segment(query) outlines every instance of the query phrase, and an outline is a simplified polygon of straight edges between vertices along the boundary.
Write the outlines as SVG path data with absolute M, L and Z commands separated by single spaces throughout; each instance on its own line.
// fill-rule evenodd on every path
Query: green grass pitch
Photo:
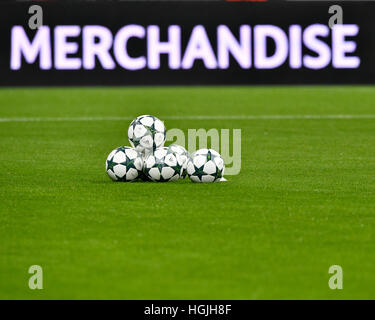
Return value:
M 375 87 L 248 87 L 72 88 L 0 89 L 0 299 L 282 299 L 375 299 Z M 130 121 L 100 120 L 100 117 L 134 117 L 141 114 L 151 114 L 161 118 L 170 117 L 165 123 L 167 128 L 180 128 L 186 132 L 190 128 L 242 128 L 242 167 L 240 175 L 227 177 L 229 182 L 214 184 L 194 184 L 187 180 L 174 183 L 113 183 L 107 176 L 104 169 L 106 156 L 115 146 L 128 145 L 126 132 Z M 28 268 L 35 264 L 43 266 L 44 290 L 28 289 Z M 342 266 L 344 273 L 343 290 L 330 290 L 328 268 L 335 264 Z M 214 116 L 220 114 L 221 119 L 193 120 L 196 115 Z M 272 116 L 258 119 L 236 119 L 237 115 Z M 28 121 L 33 118 L 48 118 L 43 121 Z M 314 115 L 318 117 L 303 119 L 302 115 Z M 81 117 L 98 117 L 87 122 Z M 25 118 L 24 121 L 8 121 L 14 118 Z M 356 115 L 344 119 L 336 115 Z M 298 116 L 285 119 L 282 115 Z

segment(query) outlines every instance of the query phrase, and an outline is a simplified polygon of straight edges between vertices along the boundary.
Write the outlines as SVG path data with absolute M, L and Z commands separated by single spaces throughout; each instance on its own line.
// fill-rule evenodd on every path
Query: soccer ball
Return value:
M 144 173 L 153 181 L 160 182 L 175 181 L 179 179 L 182 173 L 183 169 L 183 162 L 179 155 L 173 152 L 166 147 L 156 149 L 154 153 L 149 155 L 145 160 L 144 165 Z
M 192 159 L 190 154 L 185 148 L 181 146 L 176 144 L 173 144 L 168 147 L 169 152 L 173 152 L 179 155 L 181 159 L 183 162 L 183 171 L 181 177 L 183 179 L 186 177 L 187 173 L 187 164 L 189 159 Z
M 187 172 L 190 179 L 194 182 L 215 182 L 220 181 L 223 176 L 225 167 L 224 161 L 218 152 L 212 149 L 200 149 L 193 154 L 192 159 L 188 161 L 187 168 Z
M 132 181 L 138 178 L 142 172 L 143 166 L 143 161 L 142 157 L 140 153 L 134 149 L 129 147 L 119 147 L 111 152 L 107 158 L 106 163 L 106 171 L 110 178 L 115 181 Z
M 131 144 L 137 151 L 144 153 L 150 153 L 156 149 L 163 146 L 166 138 L 166 130 L 164 125 L 162 121 L 155 117 L 150 115 L 142 115 L 133 120 L 130 125 L 128 129 L 128 137 Z

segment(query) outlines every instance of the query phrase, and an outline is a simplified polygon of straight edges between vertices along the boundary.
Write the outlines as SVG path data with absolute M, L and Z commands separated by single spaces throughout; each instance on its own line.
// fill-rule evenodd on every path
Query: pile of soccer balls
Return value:
M 185 178 L 188 175 L 193 182 L 215 182 L 224 180 L 223 176 L 225 167 L 224 162 L 220 154 L 211 149 L 201 149 L 197 151 L 191 156 L 184 147 L 174 144 L 164 148 L 166 137 L 166 130 L 163 122 L 151 115 L 142 115 L 133 120 L 130 125 L 128 131 L 128 135 L 129 141 L 132 147 L 119 147 L 112 151 L 107 158 L 106 163 L 106 171 L 110 178 L 115 181 L 133 181 L 139 179 L 146 181 L 167 182 Z

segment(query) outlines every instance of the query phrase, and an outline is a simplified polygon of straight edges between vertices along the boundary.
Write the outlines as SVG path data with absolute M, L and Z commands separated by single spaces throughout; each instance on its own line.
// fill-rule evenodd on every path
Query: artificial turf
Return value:
M 58 88 L 0 89 L 0 299 L 295 299 L 375 299 L 375 87 L 174 87 L 154 88 L 137 87 L 133 88 Z M 128 145 L 126 132 L 130 121 L 106 120 L 100 117 L 134 117 L 141 114 L 152 114 L 164 120 L 167 128 L 180 128 L 186 132 L 190 128 L 238 128 L 242 130 L 242 169 L 239 175 L 227 177 L 229 182 L 212 184 L 194 184 L 187 180 L 174 183 L 113 183 L 107 176 L 104 169 L 106 156 L 115 146 Z M 28 289 L 28 267 L 35 264 L 44 267 L 44 290 Z M 328 267 L 335 264 L 342 266 L 344 273 L 343 290 L 330 290 L 328 286 Z M 230 119 L 243 115 L 268 115 L 276 118 Z M 323 117 L 328 115 L 371 115 L 363 118 Z M 202 120 L 194 119 L 198 115 L 212 116 Z M 319 117 L 304 119 L 300 115 L 315 115 Z M 280 114 L 298 117 L 281 118 Z

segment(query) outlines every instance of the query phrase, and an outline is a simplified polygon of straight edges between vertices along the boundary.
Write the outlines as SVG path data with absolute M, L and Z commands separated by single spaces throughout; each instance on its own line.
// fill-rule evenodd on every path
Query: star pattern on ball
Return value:
M 126 155 L 126 161 L 121 164 L 125 165 L 127 168 L 128 171 L 131 168 L 137 169 L 135 165 L 135 159 L 131 159 L 133 160 L 129 159 Z
M 148 160 L 145 161 L 144 172 L 151 180 L 159 182 L 167 182 L 172 180 L 174 181 L 181 176 L 182 171 L 183 167 L 178 161 L 176 154 L 173 152 L 168 152 L 164 146 L 165 154 L 164 152 L 157 154 L 150 155 L 150 157 L 153 157 L 153 160 L 148 161 Z M 173 161 L 174 165 L 168 164 L 165 162 L 168 158 L 169 161 Z M 174 161 L 169 156 L 167 159 L 167 155 L 173 155 Z M 147 163 L 151 163 L 148 168 Z M 169 168 L 169 171 L 164 169 Z
M 148 126 L 144 125 L 144 127 L 148 130 L 150 130 L 148 131 L 152 134 L 153 138 L 158 131 L 155 129 L 155 125 L 154 123 L 150 126 Z
M 207 175 L 203 170 L 204 166 L 203 166 L 199 168 L 198 169 L 195 165 L 196 170 L 195 171 L 194 176 L 196 176 L 201 180 L 202 180 L 202 176 Z
M 224 166 L 224 162 L 222 158 L 215 150 L 211 149 L 201 149 L 196 152 L 189 158 L 187 166 L 187 174 L 193 182 L 215 182 L 219 181 L 223 176 Z M 195 157 L 198 157 L 196 163 L 194 163 Z
M 173 168 L 173 169 L 181 175 L 182 175 L 182 171 L 183 165 L 184 164 L 180 165 L 178 160 L 177 158 L 177 154 L 171 150 L 169 148 L 167 154 L 173 154 L 175 156 L 176 160 L 176 165 L 171 167 Z
M 142 115 L 133 120 L 130 125 L 128 131 L 128 137 L 131 144 L 137 151 L 142 152 L 146 150 L 150 151 L 154 151 L 163 144 L 165 140 L 166 130 L 164 124 L 160 125 L 159 121 L 162 123 L 159 119 L 151 115 Z M 157 141 L 154 140 L 157 139 Z
M 134 138 L 133 141 L 134 147 L 137 147 L 140 143 L 140 139 L 138 139 Z
M 158 168 L 158 169 L 160 173 L 162 169 L 164 165 L 164 164 L 160 159 L 156 158 L 154 159 L 156 160 L 154 166 L 152 167 L 156 168 L 154 167 Z
M 143 168 L 143 161 L 142 157 L 140 153 L 135 153 L 133 148 L 121 146 L 112 151 L 108 157 L 106 161 L 106 169 L 107 173 L 112 180 L 117 181 L 132 181 L 137 179 L 141 173 L 141 171 Z M 132 150 L 131 157 L 132 155 L 132 159 L 128 157 L 129 149 Z M 130 169 L 134 169 L 129 174 L 128 173 Z M 116 162 L 116 158 L 117 160 L 121 159 L 120 162 Z
M 222 170 L 220 170 L 216 165 L 216 171 L 214 175 L 216 179 L 221 178 L 222 178 Z
M 107 160 L 107 170 L 111 170 L 114 174 L 114 170 L 113 169 L 115 165 L 116 165 L 118 164 L 113 161 L 114 156 L 109 160 Z
M 182 165 L 179 164 L 177 160 L 177 164 L 174 166 L 172 166 L 173 169 L 181 175 L 182 173 Z

